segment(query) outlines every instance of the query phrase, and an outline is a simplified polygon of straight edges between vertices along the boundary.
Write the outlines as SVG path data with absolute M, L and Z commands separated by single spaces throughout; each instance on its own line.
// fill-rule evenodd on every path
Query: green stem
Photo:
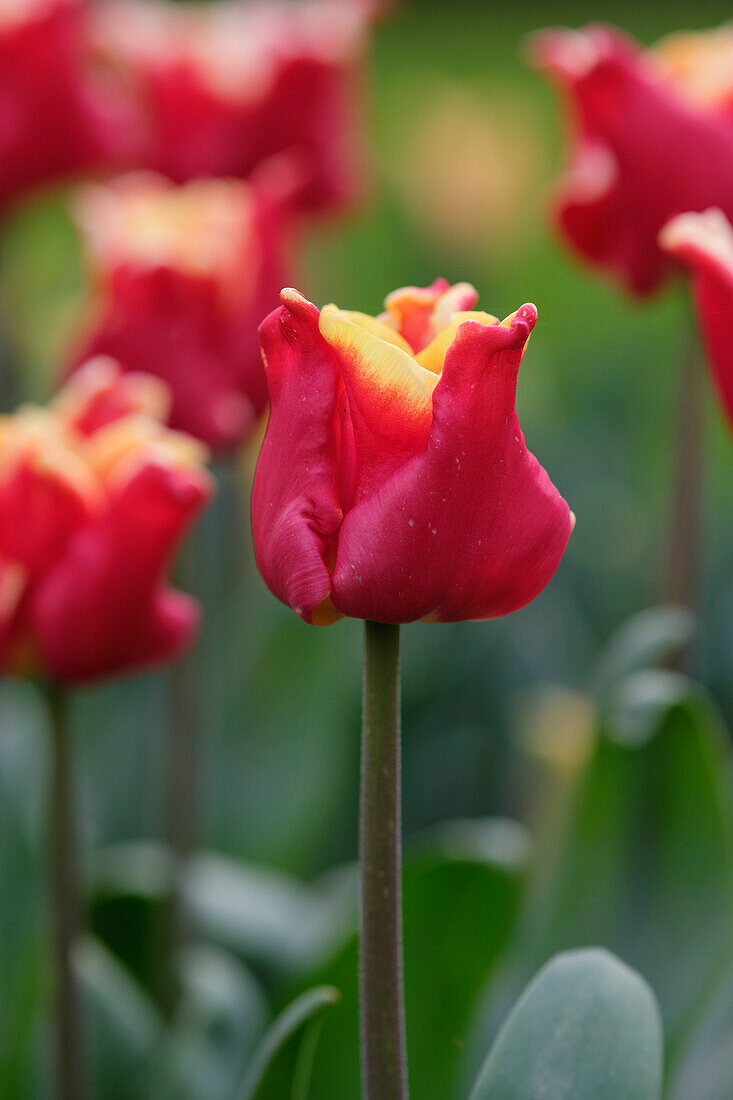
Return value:
M 56 969 L 56 1062 L 57 1100 L 82 1100 L 85 1094 L 82 1049 L 81 1018 L 78 990 L 73 971 L 73 951 L 79 932 L 79 895 L 74 804 L 71 731 L 69 725 L 69 697 L 64 689 L 55 685 L 49 688 L 48 697 L 52 745 L 51 770 L 51 809 L 50 818 L 52 853 L 52 879 Z
M 400 682 L 399 675 L 399 627 L 366 621 L 362 738 L 360 831 L 360 985 L 363 1100 L 407 1100 L 408 1092 L 405 1041 L 401 892 Z

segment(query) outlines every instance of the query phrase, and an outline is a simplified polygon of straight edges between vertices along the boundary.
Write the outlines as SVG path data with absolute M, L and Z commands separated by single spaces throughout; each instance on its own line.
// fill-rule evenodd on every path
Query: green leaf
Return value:
M 518 908 L 527 851 L 525 830 L 510 821 L 455 821 L 435 831 L 421 850 L 406 857 L 403 878 L 406 1006 L 409 1069 L 412 1100 L 450 1100 L 458 1095 L 462 1048 L 468 1036 L 478 997 L 513 933 Z M 342 990 L 342 1003 L 326 1018 L 313 1069 L 313 1096 L 321 1100 L 339 1100 L 360 1095 L 358 1009 L 358 948 L 355 930 L 355 903 L 349 938 L 326 966 L 307 976 L 307 983 L 326 982 Z
M 47 745 L 44 710 L 33 687 L 5 681 L 0 683 L 0 878 L 4 901 L 0 908 L 0 967 L 3 995 L 0 1001 L 0 1095 L 10 1097 L 40 1095 L 45 1085 L 39 1080 L 39 1058 L 34 1057 L 40 1017 L 47 1003 L 49 948 L 44 916 L 47 910 L 42 804 L 46 787 Z
M 96 1094 L 121 1100 L 137 1095 L 143 1073 L 160 1041 L 163 1028 L 162 1021 L 153 1003 L 125 969 L 99 942 L 87 937 L 78 947 L 74 960 L 75 968 L 84 998 L 84 1017 L 88 1032 Z
M 522 995 L 502 1029 L 484 1066 L 469 1100 L 660 1100 L 662 1087 L 663 1040 L 660 1015 L 653 995 L 645 980 L 603 950 L 584 950 L 557 956 L 536 977 Z
M 339 991 L 332 987 L 324 986 L 310 990 L 299 997 L 283 1011 L 267 1033 L 253 1060 L 237 1094 L 237 1100 L 256 1100 L 266 1080 L 268 1073 L 282 1051 L 300 1031 L 317 1022 L 325 1011 L 338 1003 L 340 996 Z
M 517 962 L 511 988 L 514 995 L 541 962 L 558 951 L 602 942 L 645 975 L 657 993 L 671 1042 L 676 1042 L 715 973 L 730 960 L 730 929 L 733 925 L 733 795 L 729 776 L 726 738 L 718 713 L 705 695 L 682 677 L 667 672 L 641 672 L 623 681 L 616 694 L 616 705 L 608 709 L 596 745 L 577 782 L 562 827 L 545 840 L 545 857 L 534 878 L 528 910 L 515 955 Z
M 730 1038 L 733 1033 L 733 966 L 717 973 L 714 986 L 701 1005 L 701 1014 L 685 1046 L 675 1052 L 676 1056 L 668 1067 L 669 1089 L 669 1100 L 721 1100 L 729 1095 L 733 1076 L 733 1045 Z

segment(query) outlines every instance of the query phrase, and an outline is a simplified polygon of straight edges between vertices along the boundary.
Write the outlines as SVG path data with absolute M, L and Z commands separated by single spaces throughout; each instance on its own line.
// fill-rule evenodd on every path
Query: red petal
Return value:
M 255 476 L 252 501 L 253 534 L 258 565 L 269 589 L 309 623 L 316 607 L 329 596 L 331 586 L 326 557 L 343 515 L 339 503 L 337 448 L 335 417 L 339 378 L 335 359 L 318 330 L 319 310 L 294 291 L 283 291 L 283 305 L 263 322 L 260 332 L 270 394 L 271 413 Z
M 683 214 L 667 225 L 660 236 L 661 246 L 691 268 L 697 310 L 716 385 L 731 424 L 733 424 L 733 228 L 720 211 L 711 210 L 703 214 Z
M 45 669 L 58 678 L 70 682 L 89 680 L 143 666 L 175 656 L 195 628 L 196 616 L 193 605 L 176 597 L 173 601 L 163 578 L 179 540 L 212 493 L 211 481 L 201 469 L 148 463 L 113 494 L 103 515 L 76 536 L 63 560 L 42 580 L 33 596 L 30 617 Z

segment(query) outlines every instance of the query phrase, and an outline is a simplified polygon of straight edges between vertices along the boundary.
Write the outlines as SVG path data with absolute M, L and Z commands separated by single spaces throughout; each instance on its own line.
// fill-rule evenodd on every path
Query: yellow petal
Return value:
M 482 311 L 465 311 L 453 314 L 448 326 L 441 331 L 430 344 L 417 355 L 417 361 L 426 369 L 439 376 L 442 371 L 446 354 L 455 337 L 460 324 L 468 320 L 475 320 L 487 326 L 499 325 L 498 318 Z
M 397 331 L 384 321 L 358 311 L 339 310 L 337 306 L 330 304 L 323 308 L 322 313 L 336 313 L 383 340 L 393 344 L 412 356 L 412 350 L 409 344 Z

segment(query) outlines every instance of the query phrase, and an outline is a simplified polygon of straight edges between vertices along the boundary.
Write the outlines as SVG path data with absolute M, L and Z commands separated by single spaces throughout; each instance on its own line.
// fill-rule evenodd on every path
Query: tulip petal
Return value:
M 417 361 L 426 369 L 438 375 L 442 372 L 446 354 L 455 337 L 459 327 L 464 321 L 473 319 L 485 325 L 499 324 L 498 319 L 492 315 L 479 311 L 472 312 L 462 311 L 453 314 L 447 325 L 416 357 Z
M 332 583 L 333 606 L 346 615 L 389 622 L 406 622 L 422 618 L 444 621 L 487 618 L 512 612 L 533 599 L 553 576 L 567 544 L 573 522 L 569 508 L 525 444 L 514 409 L 516 376 L 525 344 L 537 317 L 534 306 L 523 306 L 508 327 L 467 321 L 461 325 L 446 357 L 444 372 L 434 392 L 434 415 L 424 452 L 415 456 L 347 514 L 342 525 Z
M 330 595 L 331 583 L 326 561 L 342 518 L 339 496 L 337 441 L 335 421 L 339 376 L 333 353 L 319 332 L 319 310 L 292 289 L 282 292 L 282 306 L 263 322 L 260 333 L 271 401 L 271 413 L 255 476 L 252 500 L 252 521 L 257 563 L 270 590 L 308 622 L 313 622 L 313 613 Z
M 0 425 L 0 554 L 20 564 L 34 576 L 49 567 L 62 554 L 71 535 L 99 507 L 102 492 L 92 472 L 47 414 L 28 409 L 4 420 Z
M 0 667 L 7 667 L 13 659 L 13 651 L 17 638 L 17 627 L 18 613 L 27 585 L 27 573 L 19 564 L 0 559 Z
M 394 343 L 386 341 L 353 321 L 341 311 L 323 311 L 320 316 L 320 332 L 335 354 L 343 375 L 350 402 L 357 407 L 374 432 L 389 440 L 424 437 L 432 418 L 432 393 L 437 381 L 435 375 L 421 366 L 412 355 Z
M 67 380 L 52 404 L 52 408 L 83 435 L 91 435 L 118 419 L 133 414 L 144 414 L 161 423 L 166 423 L 170 410 L 170 391 L 163 381 L 150 374 L 135 372 L 124 373 L 119 363 L 108 356 L 98 356 L 84 364 Z
M 102 516 L 81 530 L 72 541 L 63 560 L 42 579 L 33 595 L 29 615 L 44 667 L 58 679 L 79 682 L 147 665 L 176 655 L 196 627 L 193 607 L 160 585 L 179 540 L 211 495 L 213 482 L 203 470 L 151 461 L 112 495 Z
M 438 380 L 437 375 L 421 366 L 411 354 L 354 323 L 341 313 L 323 311 L 320 320 L 320 331 L 333 350 L 342 374 L 345 392 L 342 437 L 349 438 L 352 453 L 350 463 L 342 452 L 342 473 L 341 498 L 345 509 L 389 478 L 409 457 L 423 450 L 432 418 L 432 394 Z
M 702 214 L 690 213 L 680 215 L 667 224 L 660 235 L 660 246 L 691 269 L 694 295 L 701 326 L 716 385 L 730 423 L 733 423 L 733 228 L 721 211 L 712 209 Z
M 387 297 L 385 303 L 386 311 L 383 316 L 406 340 L 414 352 L 419 352 L 431 342 L 439 331 L 448 324 L 453 313 L 472 309 L 478 299 L 478 294 L 471 284 L 461 283 L 451 286 L 445 279 L 439 278 L 429 287 L 405 287 L 392 292 Z

